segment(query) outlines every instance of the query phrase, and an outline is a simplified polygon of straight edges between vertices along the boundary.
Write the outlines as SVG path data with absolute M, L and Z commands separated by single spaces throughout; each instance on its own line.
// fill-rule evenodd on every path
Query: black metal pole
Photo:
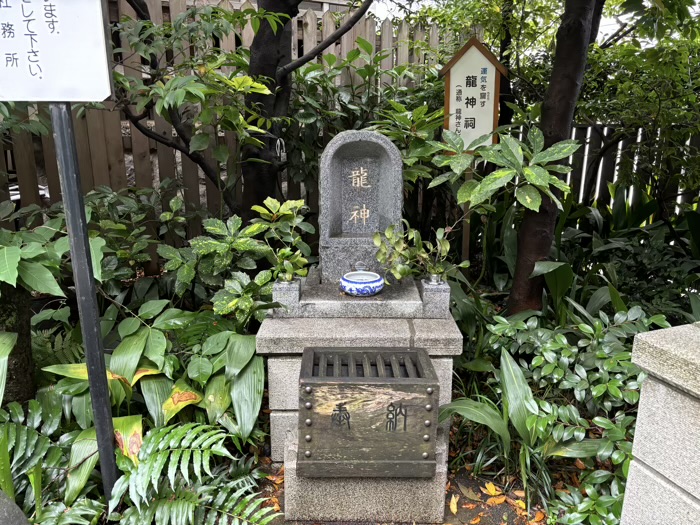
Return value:
M 85 348 L 91 399 L 94 416 L 103 485 L 107 501 L 109 501 L 116 478 L 116 465 L 114 449 L 114 433 L 110 399 L 104 357 L 104 353 L 91 257 L 88 240 L 87 223 L 82 192 L 70 103 L 51 103 L 50 107 L 53 132 L 56 148 L 59 175 L 70 245 L 70 249 L 81 328 Z

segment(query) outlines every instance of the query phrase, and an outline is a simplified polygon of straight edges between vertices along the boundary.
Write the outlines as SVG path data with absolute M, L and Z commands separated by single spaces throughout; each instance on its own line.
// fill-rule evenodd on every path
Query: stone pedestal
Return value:
M 342 295 L 335 284 L 320 283 L 320 272 L 312 271 L 308 278 L 293 285 L 275 285 L 274 300 L 284 304 L 286 308 L 276 310 L 263 323 L 257 335 L 257 352 L 267 357 L 272 449 L 272 460 L 285 465 L 285 515 L 287 520 L 312 521 L 360 521 L 438 523 L 443 521 L 444 491 L 446 482 L 449 421 L 439 427 L 436 445 L 437 470 L 435 477 L 422 479 L 372 478 L 305 478 L 297 475 L 296 463 L 299 396 L 299 376 L 303 350 L 308 347 L 369 348 L 424 348 L 430 357 L 440 382 L 440 405 L 451 402 L 453 358 L 462 352 L 463 342 L 461 333 L 449 312 L 449 285 L 431 286 L 412 281 L 390 286 L 377 296 L 368 298 L 353 298 Z
M 700 323 L 641 334 L 635 337 L 633 361 L 650 374 L 642 389 L 633 451 L 634 459 L 631 465 L 624 503 L 621 525 L 654 525 L 660 523 L 679 525 L 697 525 L 700 521 Z

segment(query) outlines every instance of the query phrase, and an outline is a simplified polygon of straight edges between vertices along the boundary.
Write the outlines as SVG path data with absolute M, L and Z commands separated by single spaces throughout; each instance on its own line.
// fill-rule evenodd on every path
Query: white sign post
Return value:
M 488 135 L 498 127 L 500 87 L 501 75 L 507 76 L 507 70 L 487 48 L 473 36 L 448 63 L 440 70 L 440 76 L 445 78 L 445 105 L 444 129 L 457 133 L 463 140 L 466 148 L 481 136 Z M 470 224 L 466 219 L 462 234 L 462 260 L 468 260 L 470 249 Z M 488 140 L 476 145 L 473 148 L 492 142 Z M 466 177 L 471 179 L 471 172 L 467 171 Z M 465 204 L 464 209 L 465 215 L 468 208 Z M 495 135 L 492 140 L 496 142 L 497 138 Z
M 495 130 L 498 124 L 500 77 L 507 74 L 507 70 L 486 47 L 475 38 L 471 38 L 463 48 L 441 69 L 440 76 L 445 76 L 445 119 L 444 128 L 453 131 L 462 137 L 467 146 L 476 139 Z
M 0 101 L 31 102 L 49 101 L 65 215 L 68 232 L 76 295 L 86 357 L 91 400 L 95 423 L 101 474 L 107 502 L 110 497 L 116 478 L 113 423 L 99 313 L 89 245 L 84 202 L 81 187 L 70 102 L 101 102 L 111 95 L 111 73 L 108 61 L 102 0 L 0 0 Z
M 111 95 L 111 77 L 106 50 L 105 29 L 101 0 L 0 0 L 0 100 L 9 101 L 40 102 L 64 101 L 69 102 L 101 102 Z

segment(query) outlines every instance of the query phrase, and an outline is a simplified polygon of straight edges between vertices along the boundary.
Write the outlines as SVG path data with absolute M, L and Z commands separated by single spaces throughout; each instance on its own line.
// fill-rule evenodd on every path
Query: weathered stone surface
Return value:
M 269 406 L 273 412 L 281 410 L 297 410 L 299 405 L 299 376 L 301 365 L 301 357 L 272 357 L 268 357 L 268 378 Z M 453 358 L 447 357 L 445 358 L 435 358 L 431 359 L 440 383 L 440 405 L 451 402 L 453 363 Z
M 435 477 L 426 479 L 370 478 L 308 478 L 298 477 L 296 460 L 297 448 L 295 431 L 287 435 L 287 452 L 285 458 L 285 516 L 287 520 L 296 521 L 310 520 L 317 521 L 364 521 L 386 523 L 396 522 L 409 523 L 442 523 L 444 516 L 444 492 L 447 479 L 446 448 L 447 439 L 441 427 L 438 435 L 437 470 Z
M 460 355 L 462 351 L 462 336 L 452 319 L 367 319 L 347 318 L 343 319 L 331 318 L 284 318 L 282 319 L 267 319 L 262 325 L 257 336 L 257 353 L 262 354 L 302 354 L 304 347 L 390 347 L 425 348 L 429 355 L 434 356 Z
M 0 524 L 5 525 L 29 525 L 30 523 L 20 508 L 2 491 L 0 491 Z
M 634 340 L 633 361 L 651 374 L 695 396 L 700 398 L 700 324 L 693 324 L 649 332 L 637 335 Z
M 273 315 L 276 318 L 294 317 L 299 318 L 410 318 L 423 316 L 424 305 L 415 282 L 410 280 L 398 284 L 387 286 L 377 295 L 369 297 L 351 297 L 340 292 L 338 283 L 324 284 L 312 284 L 307 281 L 301 287 L 300 296 L 295 300 L 292 294 L 277 294 L 278 288 L 282 293 L 287 291 L 275 284 L 273 299 L 285 305 L 285 309 L 275 309 Z
M 289 432 L 296 432 L 298 425 L 298 410 L 292 411 L 272 411 L 270 417 L 271 458 L 273 462 L 283 462 L 285 457 L 286 438 Z
M 382 232 L 391 224 L 400 225 L 403 194 L 402 159 L 399 151 L 391 141 L 378 133 L 364 130 L 340 132 L 327 146 L 321 158 L 320 184 L 320 210 L 319 219 L 320 241 L 319 246 L 323 283 L 337 282 L 343 274 L 349 272 L 353 263 L 360 261 L 364 263 L 373 271 L 380 270 L 372 237 L 375 232 Z
M 458 355 L 462 353 L 463 349 L 463 338 L 461 332 L 452 318 L 443 320 L 435 319 L 416 319 L 409 321 L 413 338 L 410 346 L 421 348 L 425 348 L 429 355 Z
M 628 482 L 626 488 L 621 525 L 657 525 L 661 524 L 676 525 L 697 525 L 700 521 L 700 500 L 669 482 L 662 476 L 648 467 L 642 461 L 636 460 L 631 463 Z
M 700 409 L 700 400 L 672 388 L 651 377 L 643 384 L 633 450 L 634 457 L 642 461 L 664 476 L 690 493 L 700 495 Z
M 442 283 L 438 285 L 429 284 L 424 280 L 420 280 L 419 289 L 423 303 L 423 311 L 420 317 L 425 318 L 442 318 L 451 319 L 450 304 L 450 286 L 446 283 Z

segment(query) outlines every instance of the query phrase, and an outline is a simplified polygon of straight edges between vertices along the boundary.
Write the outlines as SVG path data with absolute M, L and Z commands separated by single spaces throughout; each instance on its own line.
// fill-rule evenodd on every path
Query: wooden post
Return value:
M 399 26 L 398 32 L 397 51 L 397 66 L 410 64 L 409 53 L 409 33 L 410 29 L 408 23 L 404 20 L 402 20 Z M 409 85 L 409 81 L 406 77 L 400 80 L 400 86 L 405 87 Z
M 381 62 L 381 68 L 383 72 L 381 76 L 381 86 L 390 86 L 392 83 L 392 77 L 386 72 L 393 68 L 394 62 L 394 44 L 393 23 L 390 18 L 386 18 L 381 25 L 381 35 L 380 33 L 381 51 L 390 51 Z

